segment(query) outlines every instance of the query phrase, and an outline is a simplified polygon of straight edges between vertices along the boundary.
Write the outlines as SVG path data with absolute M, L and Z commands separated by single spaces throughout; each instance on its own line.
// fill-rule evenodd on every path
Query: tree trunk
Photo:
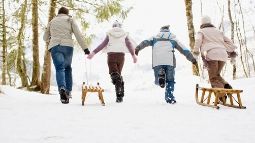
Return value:
M 17 65 L 16 63 L 17 67 L 17 70 L 19 75 L 21 79 L 22 85 L 22 87 L 26 87 L 28 86 L 28 82 L 26 70 L 25 60 L 24 45 L 23 40 L 24 42 L 24 34 L 25 24 L 26 16 L 27 4 L 27 0 L 25 0 L 22 7 L 21 13 L 21 17 L 20 17 L 21 19 L 20 24 L 21 22 L 21 27 L 20 27 L 17 39 L 18 41 L 18 50 Z
M 5 9 L 4 4 L 5 4 L 4 0 L 2 0 L 2 13 L 3 11 L 2 18 L 2 33 L 3 31 L 2 36 L 2 84 L 5 85 L 6 85 L 6 81 L 7 67 L 7 46 L 6 31 L 6 27 L 5 23 L 6 25 L 5 13 Z
M 49 94 L 50 86 L 51 69 L 51 61 L 50 52 L 48 51 L 48 47 L 49 43 L 46 43 L 45 53 L 44 58 L 44 62 L 42 75 L 41 80 L 41 93 L 45 94 Z M 49 15 L 48 22 L 50 22 L 53 18 L 55 16 L 55 12 L 57 0 L 51 0 L 50 5 L 49 11 Z
M 195 41 L 195 37 L 194 39 L 195 34 L 193 22 L 192 6 L 192 0 L 185 0 L 186 12 L 187 21 L 188 29 L 190 44 L 190 48 L 193 49 L 194 47 Z M 197 65 L 193 65 L 193 74 L 195 75 L 199 75 L 199 71 L 198 64 Z
M 33 45 L 33 64 L 32 81 L 31 86 L 35 86 L 36 87 L 32 89 L 40 89 L 40 80 L 39 82 L 40 70 L 39 56 L 39 52 L 38 35 L 38 0 L 32 0 L 32 23 L 33 39 L 32 41 Z
M 233 43 L 234 41 L 234 24 L 231 12 L 231 2 L 232 1 L 228 0 L 228 14 L 231 26 L 231 39 Z M 232 76 L 233 74 L 233 79 L 236 79 L 236 72 L 237 68 L 236 70 L 236 65 L 233 65 L 233 69 Z

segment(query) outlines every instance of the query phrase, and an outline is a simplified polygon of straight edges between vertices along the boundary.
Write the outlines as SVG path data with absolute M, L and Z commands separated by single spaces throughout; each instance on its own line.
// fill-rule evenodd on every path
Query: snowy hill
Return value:
M 217 142 L 222 143 L 253 143 L 255 138 L 254 135 L 255 106 L 254 89 L 254 78 L 230 81 L 233 86 L 239 89 L 244 89 L 242 96 L 243 103 L 248 109 L 236 109 L 222 106 L 219 110 L 207 107 L 196 105 L 194 97 L 195 83 L 206 84 L 199 79 L 188 74 L 184 76 L 177 72 L 175 94 L 178 103 L 174 105 L 165 104 L 164 99 L 164 91 L 160 88 L 154 86 L 151 79 L 147 77 L 148 74 L 142 75 L 140 79 L 127 79 L 126 94 L 123 103 L 119 104 L 115 103 L 115 97 L 113 91 L 113 86 L 109 85 L 109 89 L 104 94 L 106 106 L 101 106 L 96 95 L 89 95 L 85 103 L 85 107 L 81 106 L 81 94 L 80 90 L 76 90 L 73 94 L 73 98 L 70 104 L 66 105 L 60 103 L 56 90 L 52 90 L 52 95 L 44 95 L 24 91 L 12 88 L 7 86 L 1 87 L 5 95 L 0 95 L 0 138 L 2 143 L 80 143 L 84 142 L 93 143 L 192 143 L 213 143 Z

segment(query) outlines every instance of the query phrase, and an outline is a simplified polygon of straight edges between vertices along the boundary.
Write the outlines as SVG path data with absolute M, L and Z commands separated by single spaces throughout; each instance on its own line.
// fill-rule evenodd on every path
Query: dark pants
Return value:
M 122 77 L 121 74 L 124 63 L 125 58 L 125 54 L 123 53 L 108 53 L 108 64 L 109 72 L 110 76 L 111 76 L 112 82 L 115 86 L 115 89 L 117 98 L 120 97 L 122 98 L 124 95 L 124 82 Z
M 56 78 L 59 91 L 61 89 L 59 88 L 64 88 L 67 92 L 71 92 L 72 90 L 72 86 L 73 82 L 72 77 L 72 67 L 71 67 L 73 52 L 73 48 L 68 46 L 65 46 L 57 45 L 50 50 L 52 58 L 56 71 Z
M 224 88 L 225 84 L 228 84 L 221 76 L 220 74 L 224 66 L 225 62 L 221 61 L 207 61 L 208 65 L 208 73 L 210 82 L 212 87 L 215 88 Z
M 108 61 L 109 74 L 116 72 L 120 74 L 121 75 L 122 70 L 124 63 L 125 58 L 125 54 L 123 53 L 108 53 L 108 58 L 107 63 Z

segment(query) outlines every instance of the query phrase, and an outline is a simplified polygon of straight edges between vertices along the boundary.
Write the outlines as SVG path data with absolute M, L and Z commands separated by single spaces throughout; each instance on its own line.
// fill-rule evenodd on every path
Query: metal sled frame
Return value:
M 104 89 L 103 89 L 99 86 L 94 87 L 96 86 L 87 86 L 84 84 L 83 83 L 82 90 L 82 98 L 81 96 L 82 102 L 82 106 L 84 106 L 85 99 L 87 95 L 87 93 L 91 92 L 94 93 L 92 92 L 97 92 L 98 94 L 99 99 L 102 105 L 105 106 L 105 101 L 104 103 L 103 95 Z
M 205 106 L 212 107 L 217 109 L 221 108 L 217 105 L 220 104 L 221 104 L 225 106 L 242 109 L 246 109 L 246 107 L 242 105 L 242 103 L 240 93 L 244 92 L 243 91 L 243 90 L 228 89 L 218 88 L 209 88 L 199 87 L 198 83 L 197 85 L 196 83 L 196 89 L 195 93 L 196 103 L 200 105 Z M 210 102 L 212 94 L 214 94 L 215 99 L 213 103 L 214 104 L 210 104 Z M 202 91 L 202 95 L 200 96 L 199 97 L 198 93 L 200 89 Z M 223 101 L 223 103 L 221 102 L 219 102 L 219 98 L 222 97 Z M 237 100 L 235 100 L 234 96 L 232 96 L 236 94 Z M 227 95 L 228 98 L 226 99 L 222 96 Z M 238 104 L 239 105 L 234 105 L 234 101 Z M 229 103 L 227 103 L 227 101 L 229 98 Z M 207 100 L 207 101 L 205 104 L 204 102 Z M 207 95 L 205 94 L 208 93 Z

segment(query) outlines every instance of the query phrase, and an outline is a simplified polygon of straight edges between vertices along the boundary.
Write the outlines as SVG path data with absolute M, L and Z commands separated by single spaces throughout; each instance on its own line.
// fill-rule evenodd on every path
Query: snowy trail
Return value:
M 164 91 L 159 88 L 153 86 L 147 90 L 140 90 L 128 84 L 126 89 L 137 89 L 137 93 L 132 90 L 128 90 L 123 103 L 119 104 L 115 103 L 115 99 L 111 90 L 105 93 L 104 97 L 107 105 L 104 107 L 100 105 L 96 95 L 89 95 L 83 108 L 81 105 L 80 94 L 79 90 L 73 94 L 73 98 L 70 104 L 64 105 L 60 103 L 58 95 L 45 96 L 40 94 L 23 91 L 8 87 L 2 87 L 5 94 L 0 96 L 0 134 L 1 142 L 6 143 L 68 143 L 72 142 L 77 143 L 81 142 L 98 143 L 102 142 L 107 143 L 142 143 L 153 143 L 158 142 L 163 143 L 167 143 L 171 142 L 176 143 L 184 142 L 193 143 L 198 143 L 203 142 L 212 143 L 216 141 L 224 143 L 251 143 L 254 141 L 255 99 L 252 92 L 255 87 L 254 82 L 254 78 L 234 81 L 231 83 L 235 86 L 244 89 L 243 102 L 247 109 L 243 110 L 225 107 L 221 106 L 220 110 L 196 105 L 194 97 L 194 87 L 188 86 L 189 84 L 195 85 L 196 80 L 195 78 L 188 83 L 180 80 L 176 85 L 175 93 L 178 103 L 175 105 L 168 105 L 163 101 L 163 97 Z M 185 90 L 182 89 L 185 85 Z

